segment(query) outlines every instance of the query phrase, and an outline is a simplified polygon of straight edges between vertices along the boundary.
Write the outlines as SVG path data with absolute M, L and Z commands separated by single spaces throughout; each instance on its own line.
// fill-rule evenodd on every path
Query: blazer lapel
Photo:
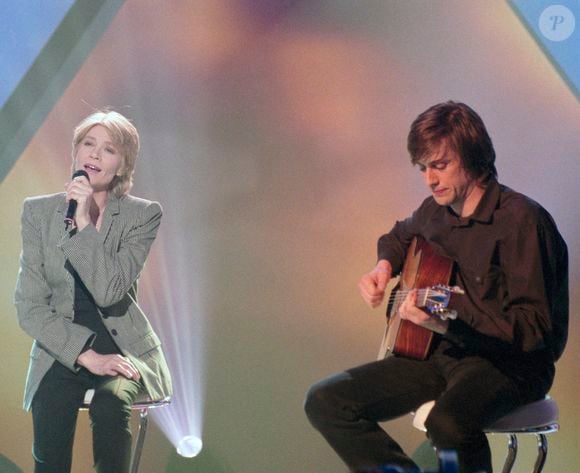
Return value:
M 112 194 L 110 194 L 108 198 L 107 203 L 99 231 L 99 237 L 104 243 L 110 231 L 115 218 L 120 212 L 120 199 Z M 57 221 L 56 224 L 59 225 L 61 221 L 59 236 L 61 241 L 67 237 L 67 232 L 64 223 L 64 217 L 67 208 L 67 204 L 63 197 L 62 203 L 57 207 L 55 217 Z M 72 228 L 69 232 L 77 232 L 76 228 Z
M 76 232 L 76 227 L 70 230 L 66 230 L 64 220 L 68 206 L 68 204 L 64 198 L 65 194 L 63 194 L 62 202 L 57 207 L 54 216 L 55 220 L 53 224 L 59 229 L 57 233 L 56 232 L 57 238 L 56 242 L 62 242 L 69 238 L 69 234 L 72 232 Z M 65 259 L 64 264 L 65 276 L 71 295 L 74 294 L 74 282 L 73 269 L 69 261 Z M 72 304 L 73 302 L 71 297 L 71 309 L 70 314 L 65 314 L 65 318 L 73 320 Z
M 105 241 L 110 231 L 115 218 L 120 212 L 120 203 L 119 198 L 110 193 L 107 203 L 101 224 L 101 227 L 99 231 L 100 237 L 103 242 Z

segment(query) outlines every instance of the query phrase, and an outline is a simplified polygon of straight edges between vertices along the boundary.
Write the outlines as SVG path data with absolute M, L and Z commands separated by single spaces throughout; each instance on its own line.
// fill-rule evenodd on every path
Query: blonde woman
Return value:
M 67 192 L 25 199 L 22 220 L 22 249 L 15 299 L 20 326 L 33 340 L 24 398 L 24 408 L 32 411 L 34 434 L 33 453 L 36 473 L 67 473 L 71 470 L 73 441 L 78 410 L 87 389 L 96 389 L 89 412 L 93 433 L 94 468 L 100 473 L 123 473 L 129 471 L 131 440 L 129 421 L 131 404 L 138 395 L 145 394 L 154 400 L 171 396 L 171 379 L 159 340 L 137 302 L 137 281 L 160 225 L 162 210 L 159 204 L 129 195 L 139 146 L 139 135 L 133 123 L 115 111 L 101 111 L 88 116 L 75 128 L 72 153 L 74 178 L 65 186 Z M 76 212 L 71 227 L 63 223 L 70 201 L 76 201 Z

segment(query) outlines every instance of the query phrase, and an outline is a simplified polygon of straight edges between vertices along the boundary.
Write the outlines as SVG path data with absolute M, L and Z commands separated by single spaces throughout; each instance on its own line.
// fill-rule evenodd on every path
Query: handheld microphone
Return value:
M 69 202 L 65 217 L 64 219 L 65 227 L 68 231 L 69 226 L 72 225 L 76 211 L 77 207 L 77 201 L 72 198 Z M 83 170 L 76 170 L 72 176 L 72 181 L 77 177 L 83 176 L 90 180 L 87 172 Z

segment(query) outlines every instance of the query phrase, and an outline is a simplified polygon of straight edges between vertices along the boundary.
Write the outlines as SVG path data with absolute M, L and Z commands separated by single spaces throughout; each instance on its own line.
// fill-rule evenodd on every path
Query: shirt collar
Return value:
M 491 179 L 486 186 L 484 193 L 473 214 L 467 217 L 460 217 L 456 215 L 450 207 L 446 207 L 446 216 L 449 223 L 456 226 L 464 226 L 469 225 L 473 220 L 482 223 L 490 223 L 494 212 L 498 205 L 500 196 L 500 187 L 498 181 L 494 179 Z
M 109 192 L 108 196 L 107 203 L 106 211 L 110 211 L 111 215 L 115 215 L 119 213 L 120 211 L 120 198 L 116 196 L 113 192 Z

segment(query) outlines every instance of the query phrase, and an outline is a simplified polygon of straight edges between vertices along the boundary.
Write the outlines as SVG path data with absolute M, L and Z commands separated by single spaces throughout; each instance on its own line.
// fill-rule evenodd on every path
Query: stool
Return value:
M 149 409 L 165 406 L 170 403 L 170 398 L 167 398 L 159 400 L 151 400 L 145 393 L 137 397 L 131 407 L 132 410 L 138 410 L 140 414 L 139 424 L 137 437 L 131 458 L 131 462 L 130 473 L 138 473 L 141 454 L 142 452 L 148 425 L 148 413 Z M 93 388 L 86 391 L 84 399 L 80 409 L 83 410 L 87 410 L 91 403 L 95 392 Z
M 521 406 L 498 420 L 483 431 L 489 434 L 508 434 L 508 453 L 501 473 L 510 473 L 515 462 L 518 448 L 517 435 L 522 434 L 535 434 L 538 441 L 538 452 L 532 473 L 541 473 L 544 467 L 548 450 L 548 443 L 545 434 L 558 431 L 559 427 L 558 420 L 559 410 L 555 401 L 547 395 L 544 399 Z M 421 405 L 414 414 L 413 427 L 426 432 L 425 421 L 436 401 L 430 401 Z

